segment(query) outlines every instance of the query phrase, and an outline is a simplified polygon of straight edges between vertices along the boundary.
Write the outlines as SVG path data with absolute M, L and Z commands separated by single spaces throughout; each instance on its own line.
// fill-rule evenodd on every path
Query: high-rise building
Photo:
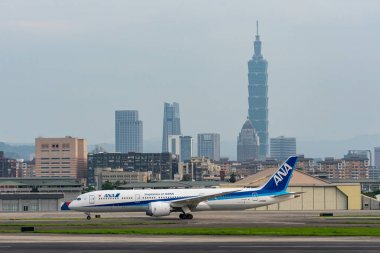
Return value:
M 374 150 L 374 166 L 376 166 L 376 168 L 380 169 L 380 147 L 375 147 Z
M 180 139 L 181 135 L 169 135 L 168 138 L 168 152 L 174 154 L 178 155 L 179 156 L 181 152 L 181 141 Z
M 143 152 L 143 122 L 139 118 L 138 111 L 134 110 L 119 110 L 115 112 L 115 148 L 116 152 L 126 153 L 131 152 Z
M 37 177 L 57 177 L 72 178 L 85 179 L 87 170 L 87 141 L 84 139 L 75 138 L 68 136 L 64 138 L 35 138 L 35 173 Z
M 181 136 L 180 139 L 181 145 L 181 149 L 180 158 L 182 162 L 185 161 L 190 161 L 193 156 L 193 138 L 190 136 Z
M 16 177 L 16 165 L 17 163 L 15 159 L 12 159 L 4 157 L 4 152 L 2 151 L 0 151 L 0 177 Z
M 238 137 L 237 148 L 237 160 L 240 161 L 254 160 L 258 159 L 259 138 L 253 126 L 252 122 L 248 119 L 247 119 L 242 128 L 240 133 Z
M 258 22 L 257 27 L 256 39 L 254 43 L 254 54 L 252 58 L 248 63 L 248 74 L 249 86 L 248 84 L 249 96 L 248 101 L 249 105 L 249 109 L 248 114 L 251 121 L 255 130 L 256 130 L 260 140 L 259 153 L 259 158 L 263 160 L 267 157 L 268 153 L 268 88 L 267 81 L 268 77 L 267 70 L 268 65 L 267 61 L 263 57 L 261 51 L 261 43 L 258 30 Z
M 16 159 L 16 177 L 35 177 L 34 166 L 34 161 L 26 161 L 23 159 Z
M 281 161 L 285 160 L 290 156 L 296 155 L 296 138 L 292 137 L 288 137 L 280 136 L 281 137 L 271 138 L 270 141 L 270 147 L 271 157 Z
M 168 152 L 168 136 L 171 135 L 181 135 L 180 121 L 179 104 L 174 102 L 173 104 L 168 103 L 164 103 L 164 108 L 163 129 L 162 148 L 162 152 Z
M 180 157 L 181 162 L 190 160 L 193 155 L 193 139 L 191 136 L 173 135 L 169 135 L 168 140 L 168 152 L 174 154 L 175 154 Z
M 198 157 L 207 157 L 215 161 L 219 161 L 220 159 L 220 135 L 216 133 L 201 133 L 203 134 L 198 134 Z
M 6 160 L 4 156 L 4 152 L 2 151 L 0 151 L 0 177 L 6 177 L 8 176 L 6 165 Z

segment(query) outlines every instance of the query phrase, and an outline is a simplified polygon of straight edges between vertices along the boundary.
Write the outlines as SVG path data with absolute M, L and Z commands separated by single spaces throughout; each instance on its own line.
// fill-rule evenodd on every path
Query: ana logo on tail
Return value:
M 280 183 L 283 179 L 283 177 L 286 177 L 291 169 L 292 169 L 292 167 L 286 163 L 285 163 L 283 167 L 280 168 L 274 176 L 274 180 L 277 187 L 279 182 Z

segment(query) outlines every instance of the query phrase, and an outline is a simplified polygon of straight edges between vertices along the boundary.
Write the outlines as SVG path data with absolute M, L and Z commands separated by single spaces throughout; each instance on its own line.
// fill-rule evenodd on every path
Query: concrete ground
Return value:
M 142 226 L 147 227 L 151 226 L 158 227 L 183 227 L 184 225 L 188 227 L 309 227 L 342 226 L 363 226 L 380 227 L 380 211 L 333 211 L 334 217 L 320 217 L 320 212 L 310 211 L 311 212 L 299 211 L 249 211 L 229 211 L 207 212 L 200 212 L 194 213 L 194 220 L 180 220 L 177 213 L 168 216 L 155 218 L 147 216 L 143 213 L 107 213 L 101 214 L 101 218 L 95 218 L 95 214 L 91 214 L 93 218 L 89 221 L 85 219 L 86 216 L 82 213 L 70 211 L 62 212 L 52 212 L 46 213 L 42 212 L 30 213 L 32 212 L 18 213 L 0 213 L 0 226 L 11 224 L 24 223 L 33 224 L 37 227 L 41 224 L 52 223 L 53 220 L 56 228 L 61 223 L 63 228 L 69 222 L 72 224 L 79 224 L 83 227 L 97 223 L 101 224 L 105 228 L 124 228 L 138 227 Z
M 0 252 L 56 252 L 69 252 L 73 253 L 86 252 L 180 252 L 252 252 L 325 252 L 380 252 L 380 237 L 300 237 L 258 236 L 158 236 L 136 235 L 66 235 L 15 233 L 1 233 L 0 238 Z M 194 220 L 180 220 L 176 214 L 166 217 L 155 218 L 149 217 L 142 213 L 109 213 L 101 214 L 101 218 L 88 221 L 82 213 L 69 211 L 65 212 L 35 213 L 0 213 L 0 230 L 17 229 L 24 224 L 33 225 L 37 229 L 49 229 L 50 224 L 55 224 L 50 228 L 76 228 L 70 225 L 80 225 L 81 228 L 98 224 L 97 228 L 167 227 L 292 227 L 341 226 L 356 227 L 360 226 L 373 227 L 380 227 L 380 211 L 333 211 L 334 217 L 319 217 L 320 212 L 312 211 L 308 212 L 264 211 L 237 211 L 205 212 L 194 213 Z

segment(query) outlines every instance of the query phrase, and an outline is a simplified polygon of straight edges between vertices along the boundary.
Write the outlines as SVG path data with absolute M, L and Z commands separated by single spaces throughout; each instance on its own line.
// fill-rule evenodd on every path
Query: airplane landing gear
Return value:
M 86 219 L 89 220 L 91 220 L 91 216 L 90 213 L 84 213 L 87 215 Z
M 181 219 L 193 219 L 193 215 L 189 213 L 188 214 L 182 213 L 179 215 L 180 220 Z

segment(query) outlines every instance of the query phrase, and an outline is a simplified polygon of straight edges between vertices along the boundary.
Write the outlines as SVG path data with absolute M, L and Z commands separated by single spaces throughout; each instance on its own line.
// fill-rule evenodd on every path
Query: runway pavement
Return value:
M 43 224 L 47 229 L 46 224 L 54 222 L 54 227 L 58 229 L 61 223 L 63 229 L 68 224 L 86 226 L 92 226 L 96 224 L 101 224 L 103 228 L 129 228 L 142 226 L 147 227 L 151 226 L 158 227 L 224 227 L 322 227 L 331 226 L 338 227 L 363 226 L 380 227 L 380 211 L 334 211 L 334 217 L 320 217 L 319 212 L 299 212 L 294 211 L 290 212 L 284 211 L 245 211 L 228 211 L 209 212 L 195 212 L 193 220 L 181 220 L 176 216 L 179 214 L 172 214 L 169 216 L 155 218 L 147 216 L 143 213 L 107 213 L 101 214 L 101 218 L 87 221 L 84 214 L 70 211 L 66 212 L 36 213 L 0 213 L 0 226 L 21 224 L 24 223 L 34 224 L 37 228 Z
M 245 252 L 264 252 L 268 253 L 275 252 L 314 252 L 333 252 L 337 253 L 358 252 L 380 252 L 380 241 L 376 238 L 341 238 L 334 240 L 330 238 L 313 238 L 279 237 L 275 238 L 271 237 L 255 237 L 251 238 L 243 237 L 209 237 L 189 236 L 159 237 L 145 236 L 131 237 L 110 236 L 104 237 L 96 236 L 91 238 L 78 236 L 67 236 L 48 238 L 42 235 L 37 236 L 33 236 L 33 241 L 28 240 L 15 242 L 15 237 L 11 238 L 2 238 L 0 244 L 0 252 L 6 252 L 17 253 L 21 252 L 36 253 L 55 252 L 53 253 L 68 252 L 72 253 L 93 252 L 105 252 L 109 253 L 118 252 L 154 252 L 158 253 L 163 252 L 218 252 L 222 253 Z M 4 240 L 9 239 L 7 243 Z
M 39 253 L 50 252 L 56 253 L 65 252 L 75 253 L 84 252 L 153 252 L 157 253 L 164 252 L 226 252 L 230 253 L 237 252 L 313 252 L 345 252 L 380 252 L 380 237 L 298 237 L 290 236 L 286 237 L 272 236 L 158 236 L 136 235 L 73 235 L 51 234 L 1 233 L 0 238 L 0 252 L 12 253 L 17 252 Z M 140 213 L 111 213 L 103 214 L 101 219 L 84 220 L 84 214 L 73 212 L 36 213 L 0 213 L 0 226 L 4 229 L 13 229 L 24 223 L 35 225 L 37 229 L 49 229 L 49 224 L 53 223 L 55 228 L 68 226 L 72 228 L 94 225 L 106 228 L 159 227 L 271 227 L 302 227 L 325 226 L 353 226 L 380 227 L 380 211 L 334 212 L 334 217 L 324 218 L 319 216 L 319 212 L 298 212 L 238 211 L 236 212 L 196 212 L 194 220 L 179 220 L 175 215 L 159 218 L 152 218 Z

